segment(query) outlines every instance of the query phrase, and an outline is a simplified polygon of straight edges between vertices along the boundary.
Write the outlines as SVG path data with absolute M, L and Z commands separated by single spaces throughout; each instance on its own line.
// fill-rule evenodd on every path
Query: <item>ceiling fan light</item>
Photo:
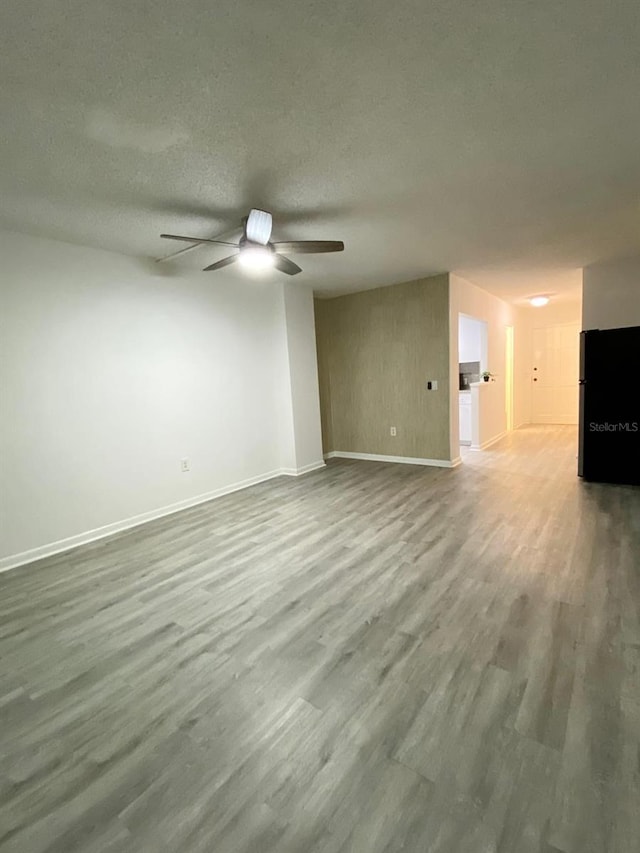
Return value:
M 239 263 L 246 269 L 256 271 L 262 271 L 273 267 L 274 261 L 273 252 L 269 249 L 265 247 L 255 246 L 251 246 L 242 249 L 240 252 Z
M 549 297 L 544 295 L 534 296 L 529 298 L 529 303 L 534 307 L 543 307 L 549 303 Z

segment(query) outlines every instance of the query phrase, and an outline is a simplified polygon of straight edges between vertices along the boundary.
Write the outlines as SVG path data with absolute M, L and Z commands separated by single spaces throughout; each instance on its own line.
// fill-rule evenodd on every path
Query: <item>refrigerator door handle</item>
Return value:
M 578 442 L 578 476 L 584 478 L 585 474 L 585 441 L 586 435 L 585 412 L 585 389 L 586 381 L 581 379 L 579 385 L 580 385 L 579 396 L 579 419 Z

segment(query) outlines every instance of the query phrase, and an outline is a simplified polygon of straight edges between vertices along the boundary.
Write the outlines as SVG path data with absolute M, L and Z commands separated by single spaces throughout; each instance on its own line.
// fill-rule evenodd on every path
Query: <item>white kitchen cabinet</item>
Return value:
M 460 392 L 459 397 L 459 440 L 461 445 L 471 445 L 472 441 L 471 397 L 470 392 Z

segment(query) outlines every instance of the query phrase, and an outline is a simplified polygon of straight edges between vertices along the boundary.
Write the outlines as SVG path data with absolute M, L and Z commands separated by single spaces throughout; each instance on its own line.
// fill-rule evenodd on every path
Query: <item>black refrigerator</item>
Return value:
M 580 388 L 579 453 L 578 474 L 588 481 L 640 485 L 640 326 L 626 328 L 582 331 L 580 342 Z

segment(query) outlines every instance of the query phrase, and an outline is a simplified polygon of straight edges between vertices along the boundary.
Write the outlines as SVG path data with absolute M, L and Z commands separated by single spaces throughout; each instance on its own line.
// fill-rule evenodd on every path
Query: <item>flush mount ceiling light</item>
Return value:
M 265 246 L 245 246 L 240 249 L 239 258 L 239 263 L 246 269 L 254 271 L 262 271 L 273 267 L 274 263 L 274 252 Z
M 549 303 L 549 297 L 545 295 L 534 296 L 529 298 L 529 302 L 532 306 L 537 307 L 543 307 Z

